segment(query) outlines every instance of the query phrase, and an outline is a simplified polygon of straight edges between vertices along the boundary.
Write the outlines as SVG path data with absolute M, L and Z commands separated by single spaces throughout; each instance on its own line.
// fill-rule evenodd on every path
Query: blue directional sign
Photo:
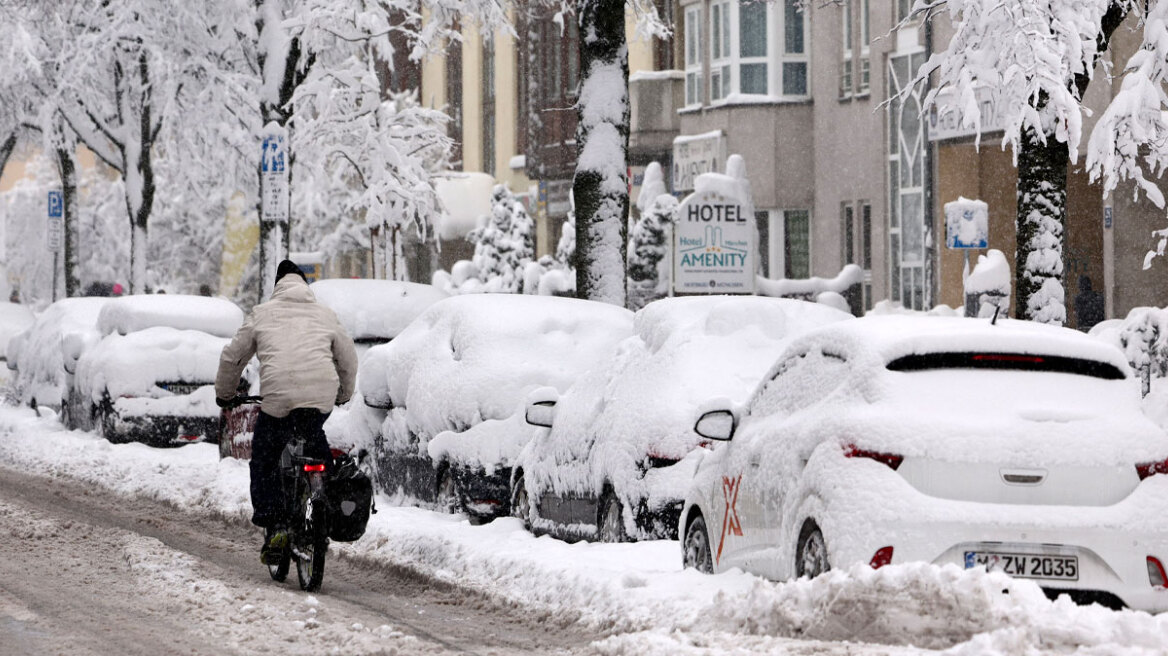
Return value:
M 63 195 L 61 191 L 48 191 L 48 218 L 63 218 Z

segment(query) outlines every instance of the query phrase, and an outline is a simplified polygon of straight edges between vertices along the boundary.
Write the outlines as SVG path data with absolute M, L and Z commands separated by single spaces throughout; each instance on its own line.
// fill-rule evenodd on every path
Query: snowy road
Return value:
M 0 471 L 0 603 L 0 630 L 6 654 L 199 654 L 254 653 L 272 649 L 286 654 L 359 653 L 441 654 L 488 654 L 563 653 L 594 640 L 564 626 L 551 631 L 517 612 L 485 603 L 477 596 L 447 585 L 435 585 L 394 569 L 358 567 L 344 559 L 329 561 L 324 590 L 314 597 L 296 589 L 294 571 L 285 585 L 273 583 L 258 561 L 257 533 L 252 529 L 181 512 L 157 501 L 119 497 L 88 485 L 34 477 L 5 468 Z
M 333 545 L 321 594 L 305 595 L 292 583 L 274 584 L 258 561 L 258 531 L 248 525 L 247 463 L 218 457 L 215 445 L 198 444 L 176 449 L 154 449 L 138 444 L 113 445 L 94 434 L 65 430 L 50 416 L 0 405 L 0 654 L 328 654 L 598 654 L 602 656 L 742 656 L 766 654 L 833 656 L 1066 656 L 1162 656 L 1168 653 L 1168 616 L 1072 605 L 1066 598 L 1051 603 L 1033 583 L 983 571 L 915 564 L 835 570 L 816 579 L 774 583 L 738 571 L 709 576 L 682 569 L 676 541 L 617 544 L 568 543 L 528 534 L 514 518 L 474 527 L 463 517 L 395 505 L 383 495 L 365 536 L 355 543 Z

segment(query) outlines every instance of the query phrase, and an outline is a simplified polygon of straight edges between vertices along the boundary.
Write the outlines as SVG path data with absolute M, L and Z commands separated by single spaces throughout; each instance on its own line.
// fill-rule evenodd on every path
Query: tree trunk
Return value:
M 58 170 L 62 186 L 63 207 L 62 218 L 64 296 L 71 297 L 80 295 L 81 289 L 76 215 L 78 206 L 76 172 L 76 165 L 72 151 L 64 149 L 56 149 Z
M 625 3 L 620 0 L 581 0 L 578 6 L 580 25 L 581 92 L 577 108 L 579 118 L 577 130 L 578 159 L 572 191 L 575 203 L 577 248 L 576 252 L 577 296 L 622 306 L 626 305 L 626 278 L 627 218 L 629 211 L 627 156 L 629 133 L 628 69 L 625 33 Z
M 15 148 L 17 140 L 17 135 L 14 130 L 0 145 L 0 175 L 2 175 L 7 162 Z
M 1069 150 L 1066 143 L 1058 141 L 1053 135 L 1046 135 L 1046 143 L 1039 142 L 1039 134 L 1028 128 L 1024 133 L 1018 159 L 1017 206 L 1016 230 L 1017 244 L 1015 269 L 1016 279 L 1016 311 L 1021 318 L 1063 326 L 1066 320 L 1065 295 L 1063 284 L 1063 247 Z

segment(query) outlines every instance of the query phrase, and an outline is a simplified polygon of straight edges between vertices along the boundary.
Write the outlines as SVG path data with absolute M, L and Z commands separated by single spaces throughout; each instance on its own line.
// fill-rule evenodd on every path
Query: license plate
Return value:
M 193 393 L 209 383 L 162 383 L 159 386 L 175 395 L 188 395 Z
M 984 567 L 989 571 L 1000 571 L 1013 577 L 1048 580 L 1077 581 L 1079 577 L 1078 556 L 1046 555 L 977 551 L 966 551 L 964 555 L 966 569 L 977 567 Z

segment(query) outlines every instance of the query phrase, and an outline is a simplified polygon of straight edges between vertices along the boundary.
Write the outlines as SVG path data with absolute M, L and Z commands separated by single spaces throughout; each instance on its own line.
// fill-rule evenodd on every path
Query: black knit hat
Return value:
M 294 273 L 300 276 L 306 283 L 308 282 L 306 277 L 298 265 L 287 258 L 279 263 L 276 273 L 275 283 L 278 283 L 282 277 L 290 273 Z

